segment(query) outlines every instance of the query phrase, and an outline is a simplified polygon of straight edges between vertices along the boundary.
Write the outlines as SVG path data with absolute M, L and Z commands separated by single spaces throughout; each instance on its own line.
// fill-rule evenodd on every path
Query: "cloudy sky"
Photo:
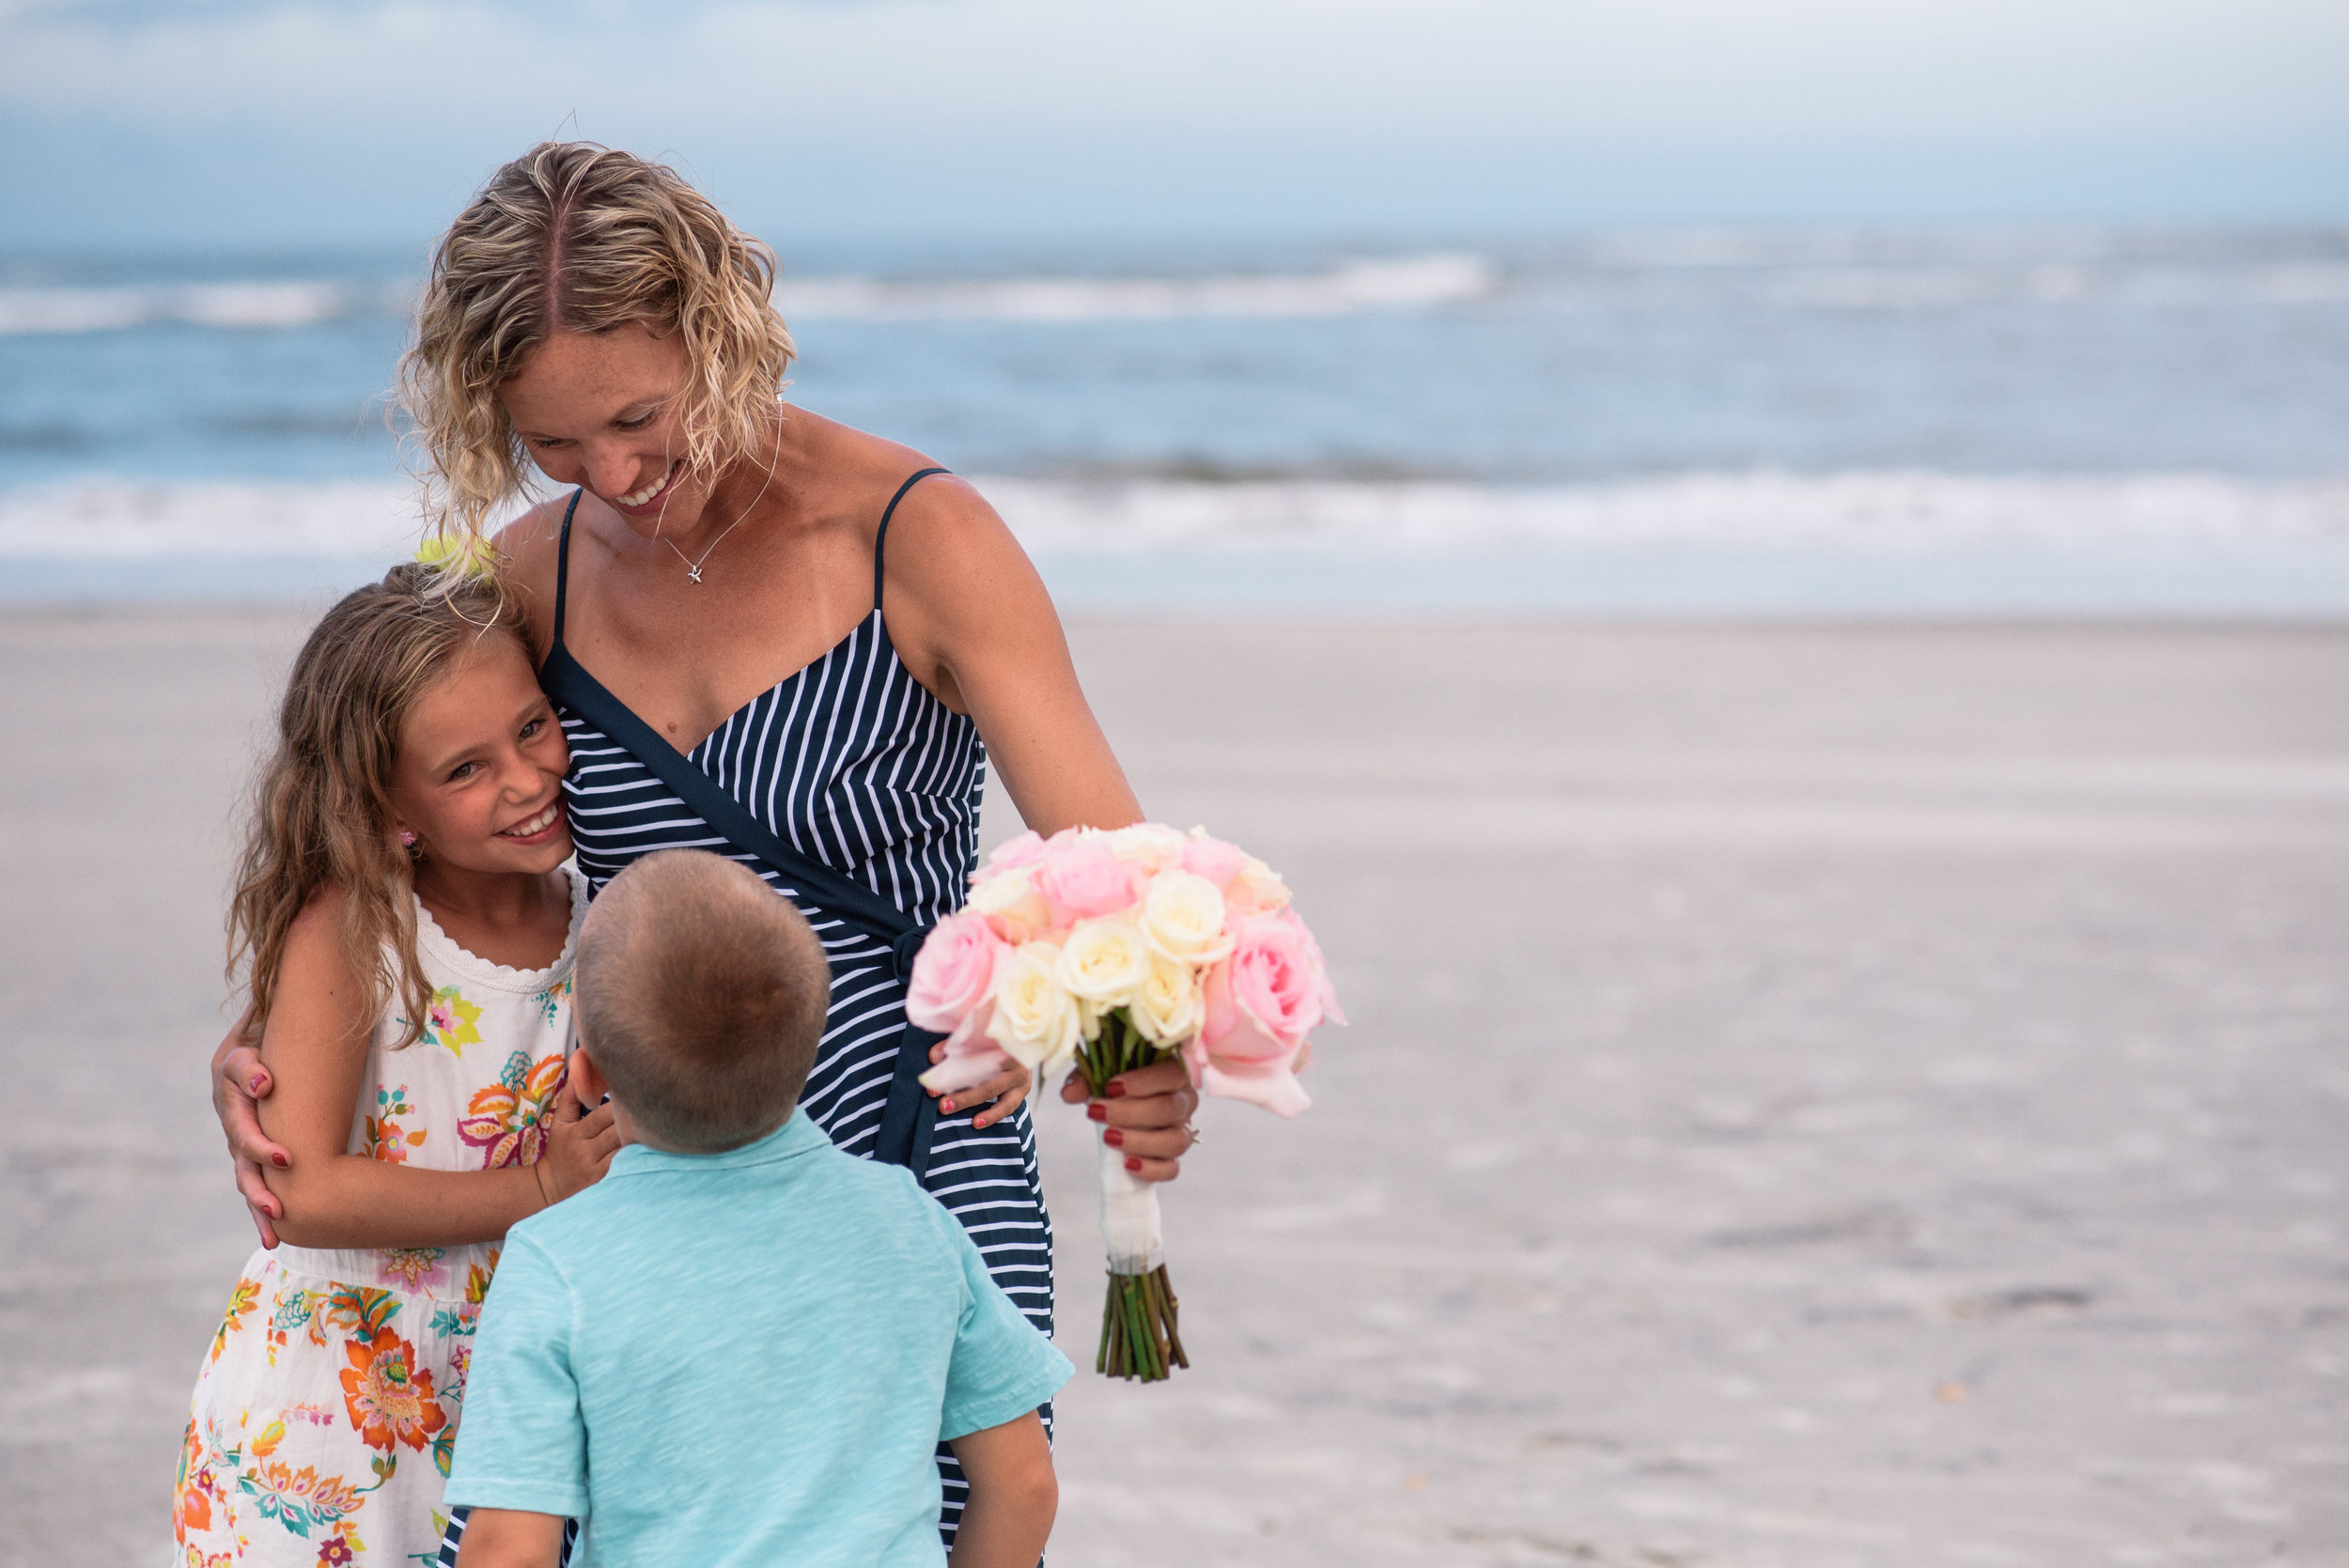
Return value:
M 2349 4 L 2332 0 L 352 0 L 334 5 L 237 0 L 0 0 L 0 245 L 405 241 L 439 227 L 494 163 L 558 132 L 670 156 L 762 231 L 817 237 L 1076 234 L 1544 232 L 1596 224 L 1964 220 L 2349 219 Z

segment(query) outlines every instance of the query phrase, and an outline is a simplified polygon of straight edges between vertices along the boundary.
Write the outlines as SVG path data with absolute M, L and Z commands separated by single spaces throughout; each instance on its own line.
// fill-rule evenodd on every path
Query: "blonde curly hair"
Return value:
M 708 477 L 756 445 L 772 412 L 795 348 L 771 298 L 777 269 L 772 250 L 735 227 L 708 199 L 666 166 L 592 143 L 541 143 L 497 171 L 441 240 L 419 308 L 414 343 L 401 361 L 396 404 L 427 460 L 422 479 L 428 537 L 480 538 L 497 509 L 528 489 L 528 456 L 497 395 L 538 344 L 554 332 L 597 333 L 629 322 L 682 338 L 692 376 L 677 412 L 690 472 Z
M 338 937 L 345 960 L 369 989 L 363 1001 L 371 1018 L 397 1002 L 404 1046 L 418 1038 L 432 994 L 417 955 L 412 860 L 396 844 L 391 783 L 404 724 L 418 701 L 488 638 L 504 637 L 527 658 L 519 617 L 509 613 L 493 582 L 407 562 L 392 568 L 380 582 L 350 592 L 321 618 L 297 657 L 280 706 L 275 744 L 257 772 L 228 919 L 228 971 L 233 984 L 241 971 L 252 1004 L 248 1037 L 256 1043 L 274 1001 L 292 924 L 315 895 L 331 884 L 344 890 Z

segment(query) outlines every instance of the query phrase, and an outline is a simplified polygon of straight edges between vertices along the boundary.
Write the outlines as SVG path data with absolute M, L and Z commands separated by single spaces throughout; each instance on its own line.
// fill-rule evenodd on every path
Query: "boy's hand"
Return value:
M 560 1554 L 565 1520 L 559 1516 L 515 1510 L 474 1508 L 469 1513 L 457 1560 L 460 1568 L 555 1568 Z
M 549 1206 L 599 1181 L 622 1143 L 609 1103 L 589 1110 L 583 1106 L 575 1088 L 575 1076 L 568 1072 L 558 1092 L 552 1113 L 546 1124 L 547 1142 L 535 1170 Z
M 232 1156 L 236 1182 L 265 1249 L 275 1249 L 279 1240 L 272 1223 L 283 1216 L 283 1204 L 268 1189 L 261 1172 L 264 1162 L 277 1169 L 290 1169 L 290 1154 L 264 1135 L 257 1115 L 257 1104 L 274 1085 L 248 1037 L 252 1016 L 250 1008 L 222 1040 L 211 1060 L 211 1090 L 214 1108 Z

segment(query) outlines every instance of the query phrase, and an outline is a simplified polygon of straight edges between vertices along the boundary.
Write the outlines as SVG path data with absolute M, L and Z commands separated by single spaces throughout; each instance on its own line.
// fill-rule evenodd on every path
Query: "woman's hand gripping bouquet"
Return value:
M 976 874 L 966 908 L 938 924 L 916 958 L 906 1009 L 915 1025 L 946 1033 L 945 1054 L 922 1081 L 941 1093 L 985 1081 L 1016 1059 L 1039 1078 L 1072 1063 L 1097 1098 L 1115 1075 L 1179 1058 L 1198 1090 L 1294 1117 L 1310 1103 L 1295 1076 L 1308 1063 L 1311 1032 L 1324 1020 L 1345 1022 L 1314 937 L 1292 908 L 1286 884 L 1259 860 L 1206 834 L 1144 824 L 1110 831 L 1070 828 L 1047 840 L 1030 832 L 1003 846 Z M 1130 1174 L 1121 1152 L 1102 1142 L 1098 1156 L 1110 1279 L 1097 1371 L 1156 1381 L 1188 1362 L 1177 1333 L 1177 1303 L 1167 1279 L 1156 1188 Z

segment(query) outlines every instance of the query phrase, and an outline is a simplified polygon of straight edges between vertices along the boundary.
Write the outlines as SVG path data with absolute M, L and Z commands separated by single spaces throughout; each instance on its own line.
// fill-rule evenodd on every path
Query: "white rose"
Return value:
M 1014 944 L 1030 940 L 1051 927 L 1050 908 L 1035 887 L 1033 867 L 1024 867 L 982 880 L 972 889 L 965 908 L 989 918 L 1005 939 Z
M 1147 974 L 1128 1012 L 1136 1029 L 1154 1045 L 1170 1048 L 1196 1034 L 1204 1018 L 1204 994 L 1197 978 L 1190 966 L 1153 952 Z
M 1158 877 L 1150 886 L 1142 904 L 1141 929 L 1153 951 L 1185 965 L 1206 966 L 1220 960 L 1231 951 L 1231 939 L 1224 934 L 1225 908 L 1222 893 L 1208 879 L 1192 874 L 1176 872 Z
M 1287 907 L 1291 900 L 1291 895 L 1283 878 L 1259 860 L 1250 858 L 1235 879 L 1240 890 L 1237 902 L 1249 906 L 1256 912 L 1273 911 Z
M 1061 986 L 1095 1013 L 1128 1003 L 1148 974 L 1151 953 L 1136 923 L 1128 916 L 1109 916 L 1080 921 L 1071 930 L 1054 966 L 1054 974 Z
M 1081 1021 L 1077 1001 L 1060 984 L 1052 971 L 1060 951 L 1050 943 L 1033 943 L 1011 950 L 998 959 L 989 992 L 993 1006 L 988 1028 L 989 1036 L 1009 1054 L 1041 1077 L 1075 1054 L 1081 1033 Z
M 1120 859 L 1140 863 L 1154 875 L 1181 864 L 1185 836 L 1174 830 L 1156 824 L 1143 823 L 1114 831 L 1108 835 L 1109 848 Z

